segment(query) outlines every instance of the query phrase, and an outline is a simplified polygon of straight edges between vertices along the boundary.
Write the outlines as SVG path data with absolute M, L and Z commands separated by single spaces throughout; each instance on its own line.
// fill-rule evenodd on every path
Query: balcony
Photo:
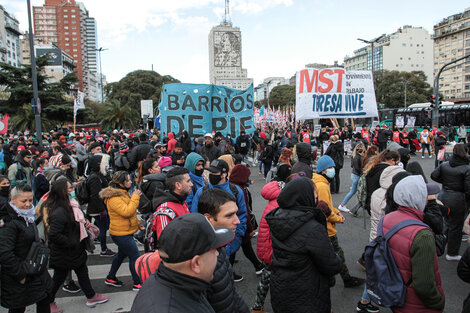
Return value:
M 21 31 L 20 33 L 18 25 L 15 24 L 10 22 L 6 22 L 5 24 L 5 28 L 10 31 L 17 35 L 21 35 Z

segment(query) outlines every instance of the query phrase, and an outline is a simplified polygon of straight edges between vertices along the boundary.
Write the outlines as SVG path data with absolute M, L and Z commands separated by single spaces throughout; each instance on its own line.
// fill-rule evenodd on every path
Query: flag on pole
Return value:
M 76 119 L 77 111 L 80 109 L 85 109 L 84 101 L 85 93 L 78 91 L 77 94 L 76 98 L 74 100 L 74 119 Z
M 5 134 L 7 133 L 8 127 L 8 122 L 9 116 L 10 115 L 7 114 L 3 115 L 3 118 L 0 118 L 0 134 L 4 135 Z

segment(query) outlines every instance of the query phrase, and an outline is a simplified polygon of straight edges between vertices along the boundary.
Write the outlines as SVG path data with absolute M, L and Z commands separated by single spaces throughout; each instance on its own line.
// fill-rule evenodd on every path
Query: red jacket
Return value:
M 167 154 L 171 153 L 175 148 L 177 141 L 174 137 L 175 136 L 173 132 L 168 133 L 168 135 L 169 140 L 167 147 Z
M 158 206 L 155 212 L 153 217 L 153 221 L 152 230 L 156 232 L 157 238 L 158 239 L 161 233 L 166 226 L 174 219 L 182 215 L 188 214 L 190 213 L 186 202 L 183 203 L 183 204 L 175 202 L 165 202 Z
M 278 181 L 272 181 L 264 186 L 261 191 L 261 194 L 263 198 L 269 201 L 266 206 L 262 214 L 261 218 L 258 232 L 257 249 L 257 254 L 261 261 L 267 264 L 272 264 L 272 254 L 273 252 L 272 243 L 270 235 L 270 228 L 266 221 L 265 216 L 274 209 L 278 207 L 277 198 L 281 191 Z
M 412 274 L 410 250 L 417 232 L 427 228 L 423 226 L 411 225 L 400 230 L 389 240 L 389 244 L 393 257 L 405 283 L 409 282 Z M 412 208 L 399 207 L 398 210 L 388 214 L 384 217 L 383 226 L 383 230 L 385 234 L 392 227 L 403 220 L 412 219 L 423 221 L 424 213 Z M 424 304 L 413 289 L 412 281 L 407 290 L 405 306 L 398 308 L 394 306 L 393 311 L 395 313 L 426 313 L 441 312 L 433 309 L 426 308 Z M 437 288 L 443 297 L 444 293 L 441 284 L 441 278 L 438 265 L 437 255 L 435 253 L 434 274 Z

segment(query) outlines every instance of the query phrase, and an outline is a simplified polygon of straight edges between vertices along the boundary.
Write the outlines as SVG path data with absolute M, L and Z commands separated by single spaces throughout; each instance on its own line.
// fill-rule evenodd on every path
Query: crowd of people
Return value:
M 54 300 L 58 289 L 74 293 L 82 290 L 86 297 L 86 305 L 92 307 L 108 301 L 108 297 L 95 292 L 88 273 L 87 255 L 98 246 L 100 257 L 112 259 L 104 284 L 118 288 L 124 285 L 116 273 L 128 257 L 133 289 L 137 293 L 131 312 L 263 312 L 267 293 L 271 291 L 271 305 L 274 312 L 331 312 L 330 290 L 336 283 L 335 275 L 339 274 L 345 288 L 365 286 L 356 306 L 358 312 L 379 312 L 379 308 L 371 301 L 372 274 L 363 279 L 351 275 L 345 261 L 347 257 L 339 243 L 336 225 L 346 223 L 344 212 L 356 217 L 361 207 L 370 217 L 370 242 L 392 230 L 397 232 L 388 242 L 391 253 L 406 286 L 406 302 L 391 308 L 395 312 L 443 312 L 445 300 L 437 259 L 442 254 L 449 261 L 459 261 L 459 276 L 470 282 L 470 250 L 461 257 L 460 248 L 470 195 L 470 166 L 466 128 L 462 126 L 453 134 L 450 128 L 426 127 L 418 134 L 413 130 L 377 126 L 371 131 L 366 124 L 357 132 L 347 125 L 342 128 L 322 128 L 318 137 L 308 125 L 295 128 L 256 130 L 252 136 L 242 131 L 235 139 L 215 131 L 193 139 L 186 130 L 177 136 L 173 134 L 116 131 L 86 132 L 59 131 L 49 133 L 41 143 L 30 133 L 1 137 L 0 169 L 0 257 L 1 305 L 13 312 L 24 312 L 27 306 L 36 304 L 38 312 L 63 312 Z M 235 260 L 239 249 L 248 258 L 260 280 L 251 304 L 246 303 L 236 291 L 235 283 L 244 279 L 236 270 Z M 260 194 L 268 203 L 259 220 L 254 213 L 250 168 L 255 168 L 266 181 Z M 143 245 L 146 253 L 158 256 L 157 270 L 145 279 L 136 269 L 140 258 L 139 245 Z M 336 207 L 331 195 L 340 192 L 340 170 L 351 163 L 351 189 Z M 409 158 L 419 150 L 436 159 L 436 169 L 427 178 L 419 163 Z M 366 252 L 356 261 L 367 273 L 372 261 Z M 450 156 L 440 152 L 458 136 Z M 350 210 L 346 205 L 356 193 L 359 203 Z M 118 251 L 111 250 L 107 244 L 108 232 Z M 398 224 L 413 219 L 414 224 L 397 230 Z M 48 261 L 45 267 L 32 261 L 38 258 Z M 467 297 L 464 312 L 470 312 L 470 302 Z M 47 266 L 54 271 L 51 278 Z

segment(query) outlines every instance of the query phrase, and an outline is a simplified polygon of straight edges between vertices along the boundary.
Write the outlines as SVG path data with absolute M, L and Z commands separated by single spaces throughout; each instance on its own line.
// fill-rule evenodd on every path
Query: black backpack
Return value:
M 81 205 L 88 203 L 90 199 L 90 196 L 88 190 L 87 184 L 87 180 L 84 181 L 80 183 L 75 187 L 75 191 L 76 197 Z
M 33 275 L 37 275 L 41 274 L 46 270 L 47 270 L 50 253 L 50 250 L 44 242 L 40 240 L 36 223 L 32 223 L 34 228 L 35 236 L 35 241 L 32 243 L 27 255 L 23 266 L 26 274 Z

